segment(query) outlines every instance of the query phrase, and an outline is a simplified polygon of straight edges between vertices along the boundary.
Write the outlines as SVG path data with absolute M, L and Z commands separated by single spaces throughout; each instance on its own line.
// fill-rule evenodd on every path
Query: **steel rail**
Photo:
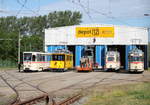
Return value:
M 68 98 L 67 99 L 62 101 L 58 103 L 52 103 L 52 105 L 69 105 L 80 99 L 82 96 L 83 95 L 79 93 L 79 94 L 73 96 Z
M 45 101 L 46 103 L 44 104 L 48 105 L 49 101 L 49 98 L 47 94 L 42 94 L 44 95 L 41 95 L 32 99 L 27 100 L 20 102 L 19 102 L 13 105 L 22 105 L 31 104 L 29 105 L 34 104 L 39 101 L 43 99 L 45 99 Z
M 1 74 L 0 77 L 12 90 L 16 93 L 16 97 L 15 100 L 10 103 L 10 104 L 14 104 L 18 102 L 20 102 L 19 94 L 17 90 L 11 85 L 10 86 L 10 82 L 9 84 L 8 82 Z
M 99 83 L 100 83 L 114 75 L 115 74 L 112 74 L 108 76 L 103 78 L 89 86 L 85 88 L 83 88 L 81 93 L 78 93 L 78 94 L 68 98 L 67 99 L 57 103 L 56 103 L 54 99 L 52 105 L 69 105 L 80 99 L 82 96 L 83 98 L 83 93 L 84 93 L 90 89 L 95 86 Z M 86 94 L 87 94 L 87 93 L 86 92 Z

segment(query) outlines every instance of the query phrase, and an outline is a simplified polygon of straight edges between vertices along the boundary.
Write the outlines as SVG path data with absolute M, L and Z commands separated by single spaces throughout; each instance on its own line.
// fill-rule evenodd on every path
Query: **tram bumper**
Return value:
M 26 72 L 33 71 L 29 68 L 24 68 L 23 71 Z

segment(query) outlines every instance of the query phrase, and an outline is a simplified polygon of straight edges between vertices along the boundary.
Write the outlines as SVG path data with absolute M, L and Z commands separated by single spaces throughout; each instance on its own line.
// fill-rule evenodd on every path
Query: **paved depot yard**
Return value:
M 85 90 L 92 87 L 100 86 L 101 89 L 107 87 L 114 85 L 118 85 L 125 84 L 141 82 L 150 82 L 150 72 L 146 71 L 142 74 L 133 74 L 125 73 L 105 72 L 82 72 L 78 73 L 74 71 L 64 72 L 29 72 L 27 73 L 23 72 L 19 73 L 17 70 L 13 70 L 5 71 L 1 70 L 0 73 L 0 104 L 2 104 L 14 99 L 15 99 L 16 95 L 16 94 L 4 81 L 4 79 L 17 91 L 21 100 L 22 101 L 36 97 L 44 93 L 44 92 L 49 93 L 50 96 L 55 97 L 66 97 L 71 95 L 82 90 Z

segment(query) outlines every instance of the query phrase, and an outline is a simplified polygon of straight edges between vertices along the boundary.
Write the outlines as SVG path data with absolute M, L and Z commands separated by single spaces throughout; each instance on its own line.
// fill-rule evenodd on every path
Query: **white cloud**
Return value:
M 65 10 L 79 11 L 82 13 L 83 17 L 82 19 L 83 23 L 101 23 L 122 24 L 126 24 L 126 20 L 128 23 L 128 20 L 133 20 L 129 22 L 134 23 L 135 23 L 134 18 L 138 23 L 138 19 L 141 20 L 144 18 L 144 14 L 146 13 L 150 13 L 150 8 L 149 3 L 150 5 L 150 0 L 89 0 L 89 9 L 88 6 L 88 0 L 54 0 L 54 1 L 49 3 L 49 4 L 38 7 L 40 6 L 36 3 L 37 7 L 35 6 L 33 9 L 33 2 L 28 2 L 28 5 L 25 6 L 29 8 L 29 9 L 24 8 L 19 14 L 18 16 L 38 16 L 37 14 L 43 15 L 44 14 L 48 14 L 49 12 Z M 1 11 L 1 14 L 5 15 L 3 16 L 10 15 L 16 15 L 18 11 L 14 11 L 9 9 L 4 8 L 9 12 L 2 13 Z M 145 21 L 148 21 L 146 25 L 148 25 L 148 23 L 150 27 L 150 19 L 146 19 Z M 41 0 L 41 2 L 45 2 L 43 1 Z M 142 23 L 145 24 L 146 22 Z M 85 7 L 82 7 L 83 6 Z

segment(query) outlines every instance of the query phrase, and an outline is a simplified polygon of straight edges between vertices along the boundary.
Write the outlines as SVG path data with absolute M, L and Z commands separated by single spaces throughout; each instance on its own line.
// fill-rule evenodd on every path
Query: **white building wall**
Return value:
M 143 45 L 147 45 L 148 43 L 148 32 L 147 28 L 137 27 L 119 26 L 109 25 L 79 25 L 75 26 L 70 26 L 54 28 L 50 28 L 45 30 L 45 45 L 129 45 L 134 44 Z M 115 34 L 113 38 L 97 37 L 95 38 L 96 40 L 94 44 L 93 41 L 94 38 L 77 38 L 75 33 L 76 27 L 112 27 L 114 26 L 114 28 Z

